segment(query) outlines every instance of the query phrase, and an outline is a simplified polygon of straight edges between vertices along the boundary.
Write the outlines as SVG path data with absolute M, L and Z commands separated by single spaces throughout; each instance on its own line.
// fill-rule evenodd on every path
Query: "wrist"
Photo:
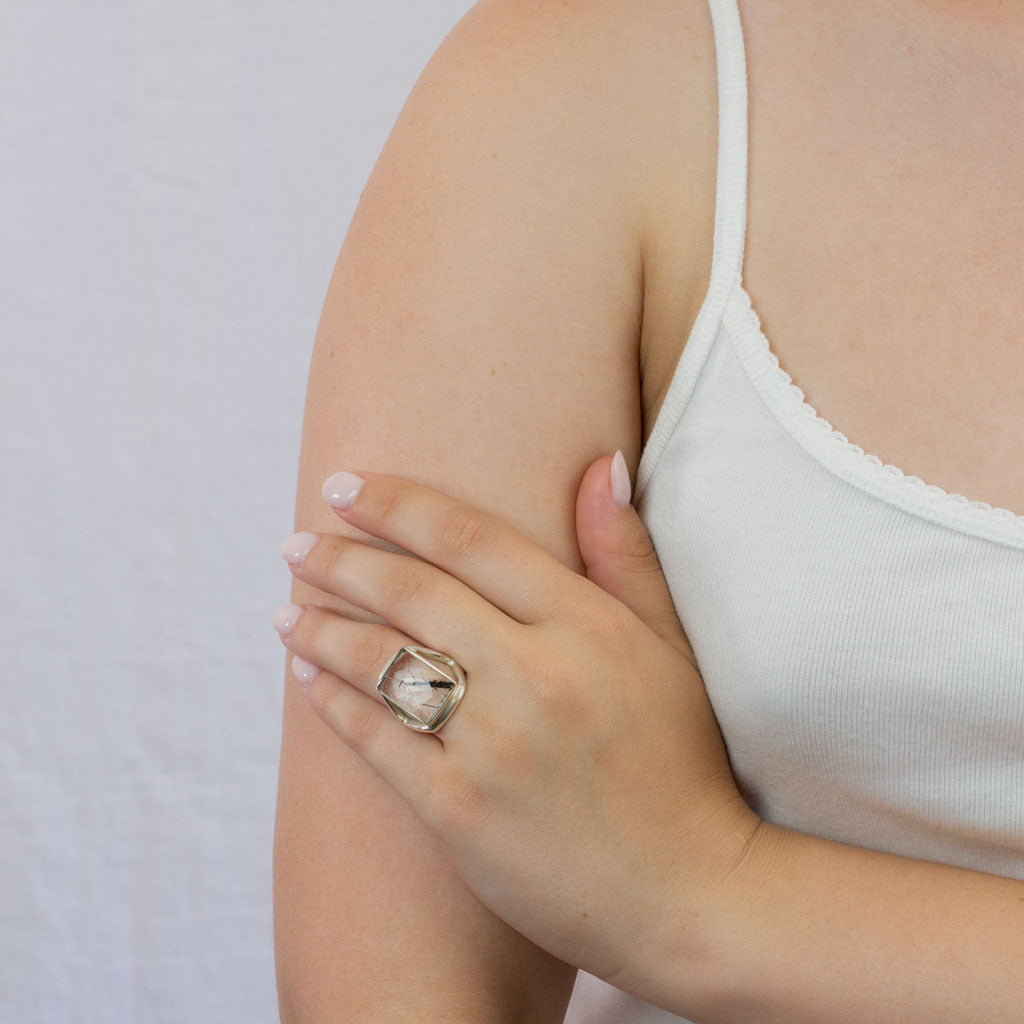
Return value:
M 695 878 L 694 865 L 680 856 L 680 876 L 675 892 L 665 895 L 649 945 L 642 953 L 642 963 L 634 963 L 635 975 L 623 987 L 647 1001 L 678 1014 L 711 1021 L 730 1019 L 743 998 L 738 995 L 736 971 L 743 959 L 744 943 L 749 943 L 748 921 L 751 908 L 763 899 L 765 871 L 774 871 L 787 831 L 759 818 L 737 793 L 723 808 L 716 828 L 708 828 L 706 868 Z
M 797 884 L 799 873 L 792 843 L 794 832 L 761 819 L 722 887 L 713 896 L 709 906 L 708 969 L 702 1004 L 693 1011 L 704 1013 L 710 1021 L 741 1019 L 751 1013 L 758 1015 L 764 1010 L 756 1002 L 758 964 L 762 964 L 766 936 L 758 924 L 774 918 L 775 913 L 769 904 Z
M 775 904 L 799 884 L 798 834 L 759 818 L 746 843 L 717 886 L 709 889 L 701 912 L 705 923 L 699 987 L 680 984 L 680 974 L 663 961 L 661 976 L 665 999 L 664 1006 L 681 1015 L 714 1022 L 759 1017 L 765 1008 L 756 1001 L 763 984 L 758 977 L 773 958 L 772 941 L 765 933 L 764 924 L 779 917 Z

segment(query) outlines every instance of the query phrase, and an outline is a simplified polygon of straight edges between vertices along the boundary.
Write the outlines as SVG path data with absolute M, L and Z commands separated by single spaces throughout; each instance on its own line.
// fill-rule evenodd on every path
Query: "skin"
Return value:
M 689 273 L 660 284 L 671 305 L 645 306 L 642 252 L 661 228 L 663 199 L 680 191 L 693 198 L 687 159 L 707 151 L 688 144 L 694 117 L 678 98 L 691 94 L 690 77 L 708 91 L 704 6 L 659 0 L 642 20 L 619 0 L 488 0 L 475 6 L 431 61 L 405 106 L 359 201 L 328 290 L 311 360 L 299 468 L 294 529 L 364 536 L 327 510 L 319 489 L 327 474 L 347 466 L 398 474 L 495 512 L 579 574 L 586 570 L 578 546 L 573 503 L 581 473 L 596 457 L 621 447 L 633 476 L 640 445 L 638 342 L 685 336 L 698 290 Z M 450 1024 L 562 1021 L 577 971 L 529 941 L 485 907 L 461 880 L 443 846 L 390 786 L 316 717 L 291 680 L 285 689 L 274 856 L 275 957 L 283 1022 L 356 1020 L 363 1024 L 437 1020 Z M 292 601 L 322 603 L 326 595 L 295 579 Z M 329 594 L 325 603 L 360 620 L 374 615 Z M 458 969 L 438 971 L 436 958 L 410 953 L 437 949 Z M 683 215 L 674 242 L 695 236 Z
M 1024 374 L 1024 348 L 1019 341 L 1024 312 L 1019 255 L 1024 245 L 1020 169 L 1024 164 L 1024 7 L 997 3 L 811 3 L 801 0 L 740 4 L 748 66 L 749 114 L 748 217 L 743 281 L 774 352 L 819 415 L 871 454 L 948 491 L 1024 514 L 1024 475 L 1005 471 L 1016 456 L 1024 423 L 1018 383 Z M 644 390 L 661 399 L 672 355 L 660 350 L 650 357 L 657 371 Z M 644 415 L 647 433 L 660 404 L 653 397 Z
M 679 920 L 687 921 L 684 965 L 695 976 L 708 955 L 701 922 L 712 922 L 761 823 L 737 790 L 717 724 L 649 537 L 632 506 L 614 507 L 608 485 L 609 457 L 602 457 L 587 470 L 578 500 L 581 546 L 586 556 L 601 555 L 602 534 L 621 555 L 617 566 L 606 564 L 620 597 L 571 571 L 505 521 L 410 480 L 362 471 L 359 495 L 334 510 L 346 521 L 419 557 L 412 558 L 349 538 L 302 534 L 285 542 L 281 552 L 297 580 L 383 616 L 386 625 L 360 623 L 310 604 L 281 640 L 300 659 L 291 666 L 313 711 L 401 795 L 448 850 L 456 871 L 484 904 L 541 948 L 628 991 L 641 991 L 644 965 L 666 926 L 675 951 Z M 465 701 L 433 736 L 400 727 L 376 694 L 377 681 L 402 645 L 424 645 L 454 657 L 467 673 Z
M 1020 475 L 1005 472 L 1022 425 L 1014 383 L 1023 368 L 1017 340 L 1021 309 L 1016 258 L 1024 238 L 1017 190 L 1020 166 L 1021 16 L 1003 5 L 907 4 L 896 13 L 884 5 L 741 2 L 750 84 L 750 201 L 744 281 L 777 355 L 821 415 L 868 451 L 943 488 L 1004 507 L 1024 511 Z M 657 173 L 640 185 L 645 210 L 643 324 L 638 347 L 642 440 L 646 440 L 703 294 L 710 261 L 714 174 L 714 54 L 705 4 L 658 5 L 670 60 L 651 63 L 650 133 L 635 144 L 650 146 Z M 329 936 L 288 963 L 289 972 L 312 962 L 318 979 L 336 976 L 338 963 L 309 959 L 328 948 Z M 674 115 L 681 95 L 689 99 L 684 147 L 673 148 Z M 297 918 L 280 947 L 290 950 L 310 928 Z M 319 480 L 338 465 L 324 459 L 303 478 Z M 835 878 L 835 862 L 824 858 L 815 877 Z M 635 472 L 638 446 L 623 443 L 632 476 Z M 375 954 L 356 957 L 361 975 L 373 967 Z M 872 890 L 872 868 L 867 867 L 862 891 Z M 414 460 L 393 470 L 419 474 Z M 748 921 L 738 918 L 736 936 L 748 933 Z M 559 548 L 571 562 L 571 536 Z M 354 465 L 381 465 L 375 459 L 355 458 Z M 550 989 L 567 994 L 560 976 Z M 311 599 L 299 589 L 292 599 Z

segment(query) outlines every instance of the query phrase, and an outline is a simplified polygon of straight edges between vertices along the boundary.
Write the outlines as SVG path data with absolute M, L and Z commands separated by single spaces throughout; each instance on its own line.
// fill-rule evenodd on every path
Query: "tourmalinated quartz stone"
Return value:
M 386 666 L 376 689 L 403 723 L 421 731 L 434 732 L 447 720 L 465 691 L 465 676 L 457 662 L 440 652 L 417 646 L 407 646 L 400 649 Z

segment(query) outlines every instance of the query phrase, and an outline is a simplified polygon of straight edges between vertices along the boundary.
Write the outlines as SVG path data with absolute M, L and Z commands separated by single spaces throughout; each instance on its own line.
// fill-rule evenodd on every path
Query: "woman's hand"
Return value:
M 361 622 L 313 605 L 282 607 L 274 617 L 308 701 L 321 718 L 403 797 L 444 842 L 465 883 L 495 913 L 547 952 L 642 997 L 643 961 L 660 956 L 701 957 L 701 928 L 712 922 L 716 900 L 729 894 L 733 875 L 760 823 L 737 790 L 715 717 L 646 530 L 631 505 L 612 502 L 607 455 L 588 468 L 577 499 L 578 540 L 589 575 L 581 576 L 495 516 L 403 478 L 373 473 L 335 474 L 325 484 L 325 496 L 337 507 L 354 485 L 360 487 L 350 508 L 335 508 L 347 522 L 418 557 L 411 557 L 338 535 L 295 534 L 282 551 L 296 578 L 384 618 L 388 624 Z M 421 733 L 403 725 L 375 692 L 379 674 L 402 645 L 420 645 L 448 654 L 466 670 L 466 694 L 438 733 Z M 408 956 L 432 956 L 445 969 L 445 950 L 408 950 Z M 445 879 L 423 877 L 422 886 L 445 885 Z M 345 779 L 322 779 L 320 785 L 345 785 Z

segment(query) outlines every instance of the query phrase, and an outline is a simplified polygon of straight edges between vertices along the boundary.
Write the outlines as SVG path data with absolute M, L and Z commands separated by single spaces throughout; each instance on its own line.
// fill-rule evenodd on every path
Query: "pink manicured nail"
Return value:
M 611 493 L 614 503 L 620 507 L 624 507 L 630 504 L 631 491 L 628 468 L 621 450 L 617 450 L 611 463 L 610 478 Z
M 337 472 L 326 479 L 322 487 L 322 495 L 325 501 L 333 507 L 343 509 L 349 508 L 353 503 L 357 495 L 365 482 L 363 478 L 348 472 Z
M 299 532 L 288 538 L 282 546 L 281 552 L 282 556 L 288 563 L 300 565 L 313 547 L 320 539 L 319 535 L 308 532 Z
M 290 603 L 279 607 L 273 612 L 272 620 L 274 628 L 282 635 L 290 635 L 299 617 L 304 610 L 301 606 Z
M 304 685 L 308 685 L 320 670 L 318 667 L 294 654 L 292 660 L 292 670 L 294 674 Z

